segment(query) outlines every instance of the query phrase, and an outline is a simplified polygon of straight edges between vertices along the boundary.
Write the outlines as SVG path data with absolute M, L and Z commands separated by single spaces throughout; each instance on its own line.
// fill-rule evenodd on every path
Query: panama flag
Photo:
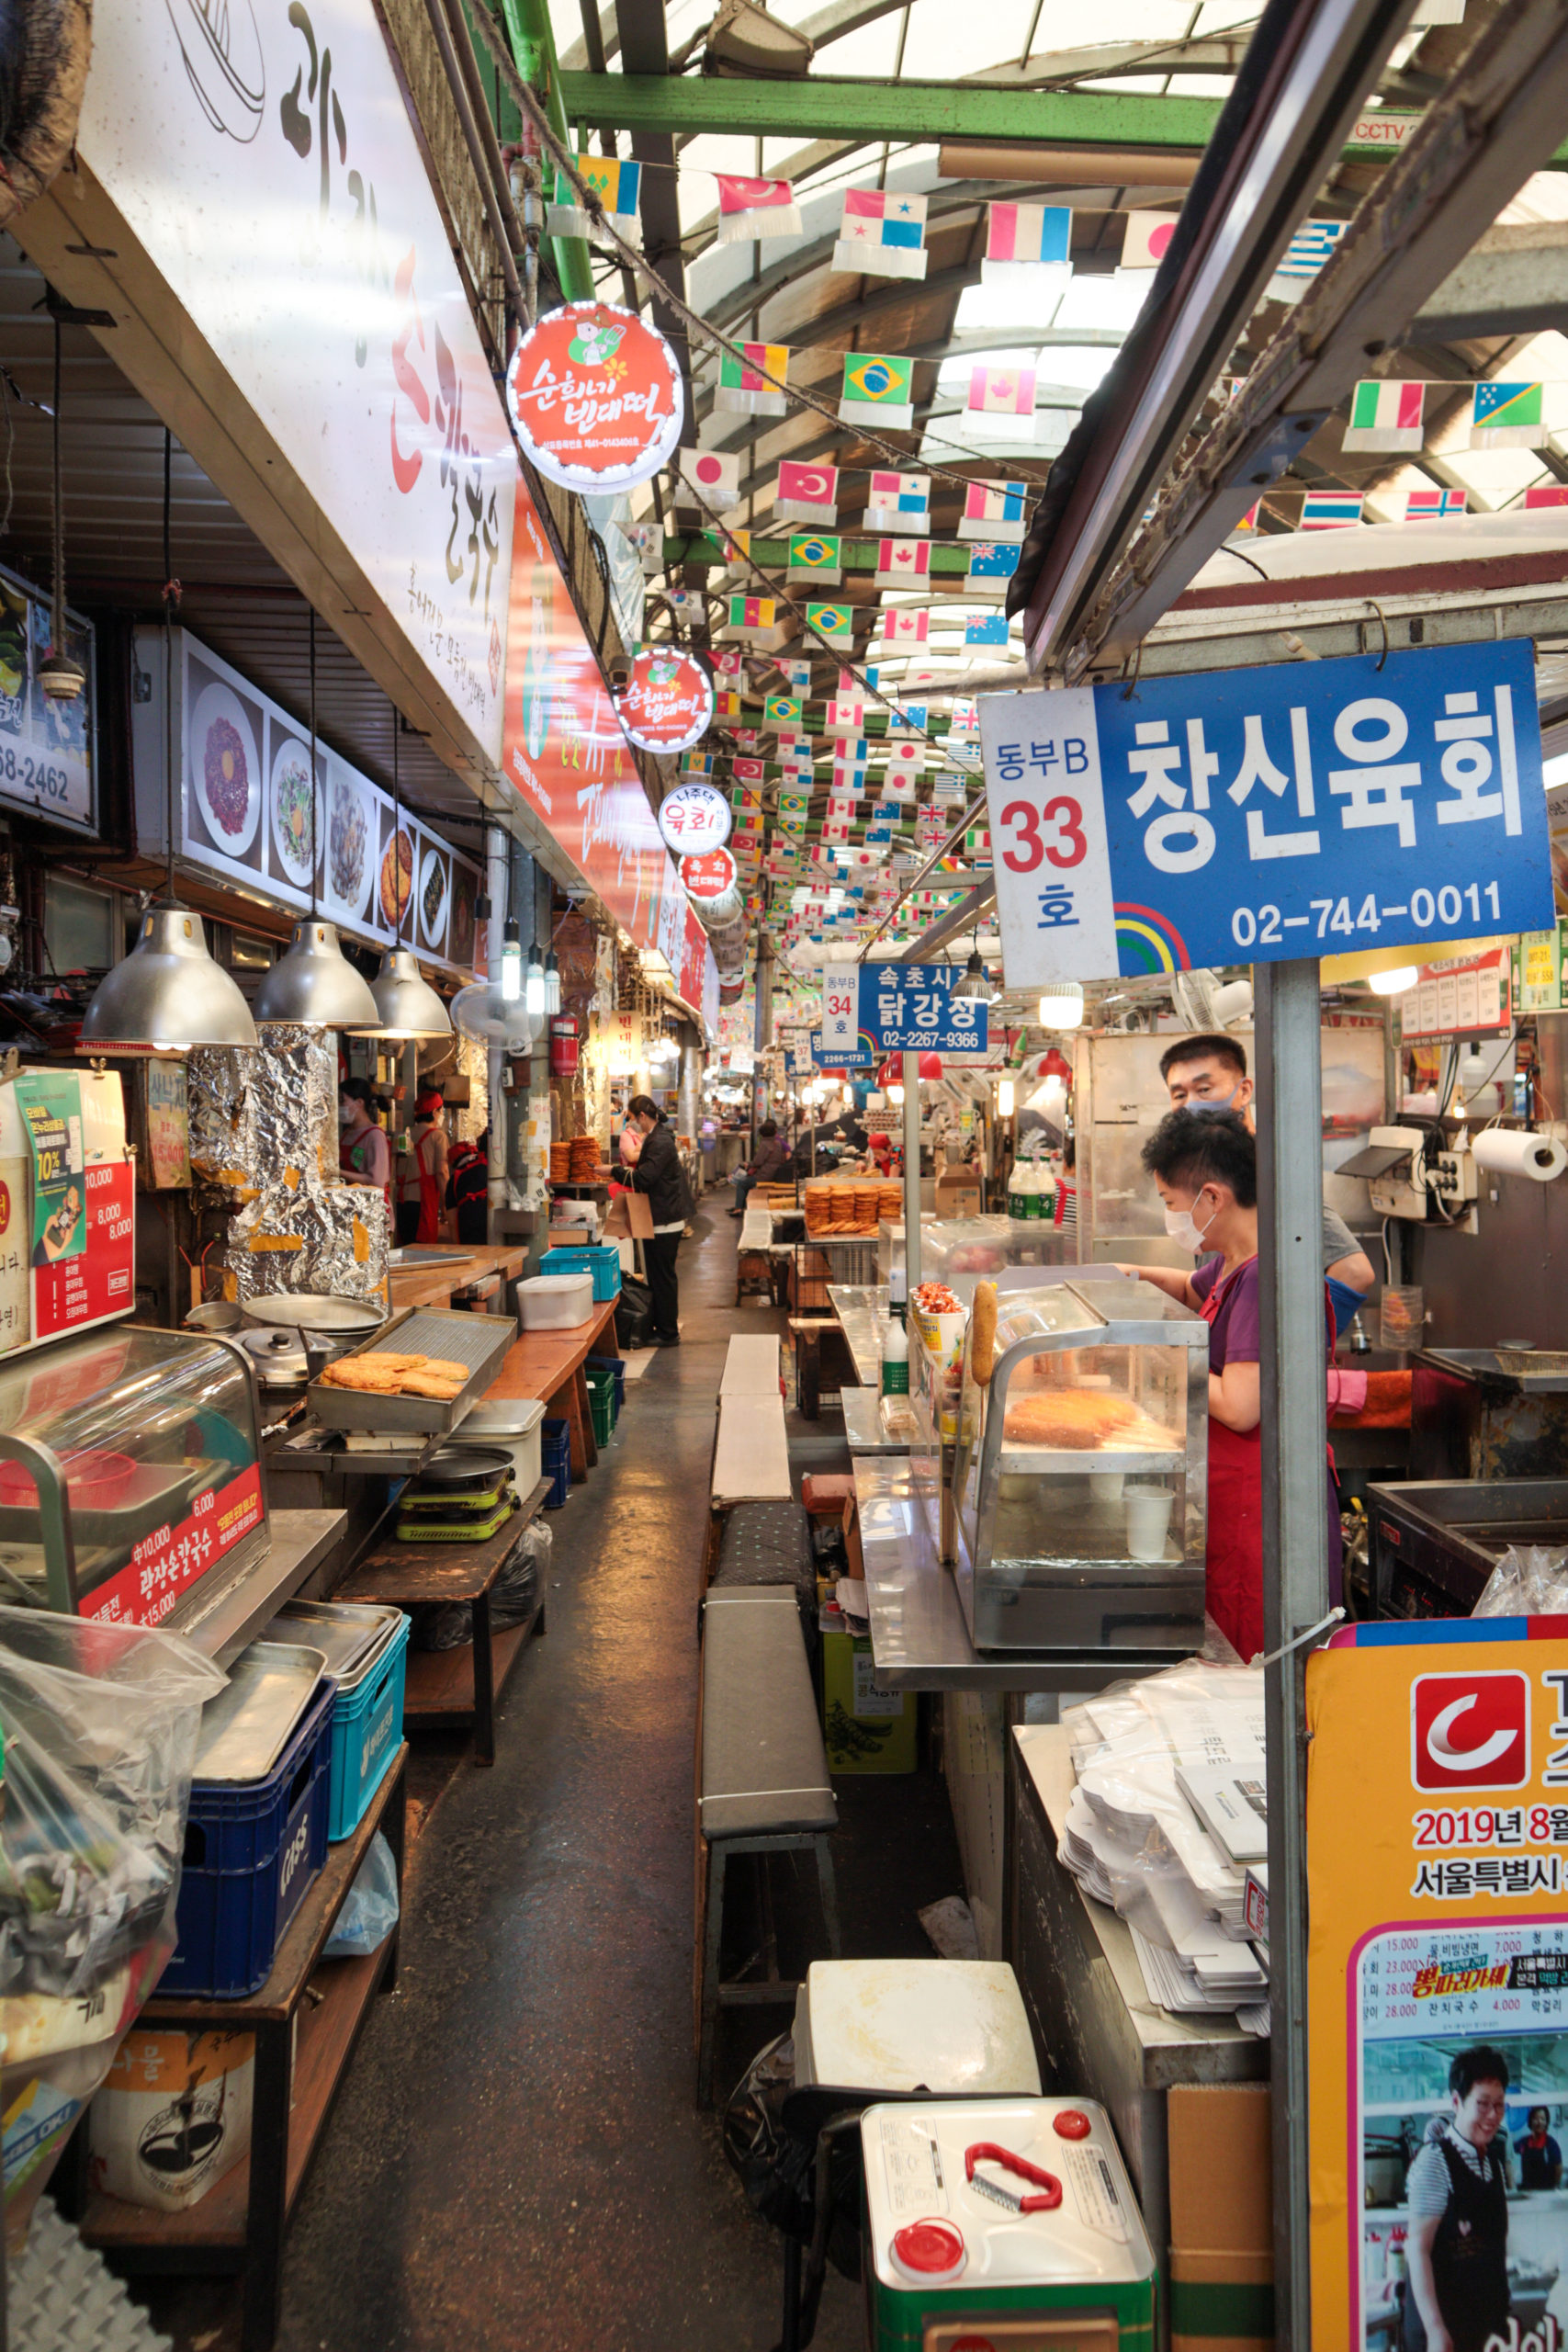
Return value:
M 1439 489 L 1409 492 L 1407 496 L 1405 522 L 1424 522 L 1465 515 L 1468 497 L 1463 490 Z M 1563 501 L 1568 503 L 1568 489 L 1562 492 Z
M 1007 582 L 1017 569 L 1020 560 L 1020 547 L 1010 543 L 976 543 L 971 548 L 965 582 L 966 593 L 989 599 L 999 599 L 1005 596 Z
M 929 258 L 923 244 L 928 198 L 890 190 L 850 189 L 845 194 L 840 236 L 835 244 L 832 266 L 835 270 L 923 280 Z
M 848 605 L 807 603 L 806 611 L 808 627 L 830 645 L 848 647 L 853 644 L 853 607 Z
M 708 514 L 723 514 L 739 503 L 739 454 L 682 447 L 677 452 L 674 502 L 677 506 L 693 507 Z
M 840 536 L 818 532 L 791 535 L 788 543 L 786 577 L 788 581 L 807 580 L 821 585 L 837 585 L 842 578 L 841 542 Z
M 716 174 L 719 207 L 718 243 L 801 235 L 803 224 L 789 179 L 750 177 Z
M 964 643 L 966 648 L 997 647 L 1006 648 L 1008 641 L 1009 623 L 1003 614 L 970 617 L 965 626 Z
M 577 153 L 570 158 L 579 179 L 586 181 L 599 198 L 609 226 L 625 237 L 634 236 L 637 229 L 640 165 L 637 161 Z M 605 226 L 587 211 L 575 186 L 557 166 L 554 198 L 547 209 L 546 229 L 552 236 L 591 239 L 607 244 Z
M 979 365 L 972 368 L 966 412 L 967 416 L 1001 415 L 1033 418 L 1035 390 L 1035 371 L 1030 368 L 1021 368 Z
M 968 484 L 964 511 L 957 526 L 960 540 L 1021 541 L 1025 534 L 1027 485 L 1021 481 L 976 481 Z
M 901 531 L 929 534 L 931 478 L 920 474 L 873 471 L 863 526 L 872 531 Z
M 1023 282 L 1017 277 L 1021 267 L 1037 271 L 1049 266 L 1055 279 L 1070 275 L 1071 209 L 1031 203 L 994 202 L 987 207 L 987 239 L 982 271 L 984 282 Z
M 909 585 L 929 581 L 930 546 L 925 540 L 900 538 L 883 538 L 878 544 L 878 560 L 874 584 L 880 587 Z
M 1425 383 L 1396 379 L 1363 379 L 1357 383 L 1342 446 L 1347 452 L 1416 452 L 1422 448 L 1424 438 L 1423 413 Z
M 809 692 L 811 682 L 811 668 L 809 661 L 798 659 L 790 659 L 779 662 L 776 666 L 789 691 L 796 696 L 806 696 Z
M 923 644 L 928 641 L 930 611 L 923 609 L 914 611 L 889 608 L 883 613 L 882 639 L 886 645 Z
M 913 359 L 892 355 L 851 353 L 845 356 L 839 414 L 840 421 L 863 426 L 873 432 L 882 429 L 910 430 L 913 424 L 912 376 Z
M 1472 414 L 1470 445 L 1472 448 L 1538 447 L 1545 444 L 1548 430 L 1543 420 L 1543 384 L 1494 381 L 1476 384 L 1472 396 Z
M 1526 490 L 1523 507 L 1527 510 L 1568 506 L 1568 485 L 1557 484 L 1540 484 Z
M 1178 216 L 1170 213 L 1133 209 L 1127 213 L 1122 253 L 1120 266 L 1123 269 L 1155 270 L 1164 258 L 1175 232 Z
M 790 348 L 750 342 L 742 344 L 737 351 L 721 354 L 719 379 L 714 397 L 715 409 L 783 417 L 788 407 L 786 392 L 777 388 L 787 379 Z
M 1300 528 L 1303 531 L 1355 526 L 1361 522 L 1363 500 L 1359 493 L 1322 492 L 1307 494 L 1304 499 Z

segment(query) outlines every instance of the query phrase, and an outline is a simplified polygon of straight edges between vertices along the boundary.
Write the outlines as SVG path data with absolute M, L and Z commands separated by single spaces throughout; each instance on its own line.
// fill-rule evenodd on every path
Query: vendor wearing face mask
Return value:
M 1204 1260 L 1191 1274 L 1156 1266 L 1122 1266 L 1122 1272 L 1152 1283 L 1202 1317 L 1210 1326 L 1206 1606 L 1244 1661 L 1263 1650 L 1259 1327 L 1256 1145 L 1244 1119 L 1232 1110 L 1205 1118 L 1186 1108 L 1168 1113 L 1142 1151 L 1143 1165 L 1156 1183 L 1168 1237 Z M 1337 1504 L 1329 1487 L 1330 1585 L 1335 1582 L 1339 1554 Z
M 1245 1049 L 1236 1038 L 1223 1033 L 1182 1038 L 1166 1050 L 1158 1066 L 1173 1108 L 1185 1108 L 1201 1117 L 1236 1112 L 1250 1130 L 1254 1128 L 1254 1082 L 1248 1074 Z M 1325 1206 L 1322 1212 L 1323 1268 L 1338 1332 L 1343 1331 L 1374 1283 L 1374 1271 L 1350 1229 L 1337 1214 Z

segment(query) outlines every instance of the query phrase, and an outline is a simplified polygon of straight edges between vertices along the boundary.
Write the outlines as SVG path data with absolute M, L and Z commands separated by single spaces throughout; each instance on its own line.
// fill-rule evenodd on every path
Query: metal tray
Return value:
M 378 1396 L 311 1381 L 306 1392 L 316 1419 L 327 1427 L 393 1435 L 413 1432 L 450 1433 L 490 1384 L 516 1335 L 515 1319 L 420 1306 L 393 1317 L 365 1346 L 346 1351 L 340 1363 L 374 1351 L 414 1352 L 458 1361 L 473 1368 L 457 1396 L 450 1401 L 405 1396 Z
M 402 1611 L 384 1604 L 351 1604 L 295 1600 L 279 1612 L 267 1630 L 267 1641 L 321 1651 L 327 1671 L 341 1684 L 354 1681 L 395 1631 Z
M 229 1685 L 204 1707 L 192 1778 L 198 1782 L 247 1783 L 266 1778 L 310 1703 L 324 1671 L 325 1660 L 321 1650 L 265 1641 L 253 1642 L 231 1662 Z
M 465 1261 L 478 1253 L 471 1249 L 414 1244 L 400 1246 L 389 1252 L 389 1266 L 393 1272 L 413 1271 Z

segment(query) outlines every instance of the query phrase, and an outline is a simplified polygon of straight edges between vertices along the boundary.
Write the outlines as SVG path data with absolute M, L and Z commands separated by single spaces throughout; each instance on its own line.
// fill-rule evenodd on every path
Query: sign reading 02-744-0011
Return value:
M 1012 987 L 1396 947 L 1422 948 L 1455 937 L 1534 930 L 1552 922 L 1552 892 L 1531 645 L 1515 641 L 1152 679 L 1144 683 L 986 696 L 979 705 L 1005 970 Z

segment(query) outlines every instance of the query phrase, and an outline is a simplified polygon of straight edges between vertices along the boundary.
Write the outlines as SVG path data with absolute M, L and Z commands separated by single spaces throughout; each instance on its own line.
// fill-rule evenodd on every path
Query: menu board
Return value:
M 483 969 L 484 943 L 475 911 L 482 888 L 481 870 L 403 808 L 400 817 L 392 797 L 318 740 L 312 785 L 309 731 L 186 630 L 175 632 L 180 850 L 188 861 L 288 908 L 310 913 L 314 872 L 317 911 L 348 935 L 384 946 L 406 944 L 427 962 L 466 974 Z M 139 822 L 144 841 L 162 833 L 163 721 L 155 704 L 138 706 L 133 719 Z M 161 683 L 163 660 L 154 637 L 141 656 Z
M 0 1092 L 0 1354 L 123 1314 L 134 1306 L 134 1166 L 126 1154 L 118 1080 L 75 1073 L 22 1070 Z
M 81 665 L 87 682 L 75 701 L 55 702 L 42 693 L 36 673 L 51 639 L 50 606 L 15 575 L 0 568 L 0 801 L 42 814 L 53 822 L 88 832 L 96 830 L 93 751 L 95 742 L 94 640 L 90 627 L 68 613 L 65 650 Z
M 1403 1036 L 1406 1041 L 1424 1036 L 1468 1035 L 1504 1033 L 1511 1026 L 1511 951 L 1506 945 L 1500 945 L 1477 955 L 1419 966 L 1419 982 L 1398 1000 Z

